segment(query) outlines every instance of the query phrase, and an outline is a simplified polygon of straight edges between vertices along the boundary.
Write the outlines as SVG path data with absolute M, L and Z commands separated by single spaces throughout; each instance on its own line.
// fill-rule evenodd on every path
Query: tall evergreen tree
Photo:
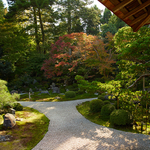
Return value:
M 110 10 L 106 8 L 105 7 L 104 13 L 100 21 L 101 21 L 102 24 L 106 24 L 104 23 L 108 24 L 109 19 L 112 15 Z
M 113 34 L 114 36 L 115 32 L 116 34 L 118 30 L 123 27 L 126 26 L 126 23 L 124 22 L 119 18 L 115 15 L 113 13 L 113 16 L 112 14 L 110 18 L 108 18 L 108 23 L 105 23 L 101 25 L 101 32 L 102 30 L 101 35 L 103 37 L 105 37 L 107 32 L 109 32 Z
M 90 8 L 86 7 L 81 10 L 80 13 L 81 18 L 82 22 L 82 25 L 84 29 L 84 33 L 85 32 L 88 34 L 95 35 L 99 35 L 100 30 L 100 26 L 101 10 L 99 9 L 98 8 L 96 5 Z
M 79 19 L 79 15 L 81 10 L 88 5 L 92 3 L 90 0 L 60 0 L 58 3 L 60 12 L 61 20 L 65 25 L 64 28 L 65 26 L 68 34 L 69 34 L 73 32 L 75 28 L 75 26 L 78 27 L 79 31 L 77 29 L 77 27 L 75 31 L 77 32 L 80 32 L 82 28 L 81 28 Z M 75 19 L 78 18 L 77 20 Z
M 3 0 L 0 0 L 0 21 L 3 17 L 4 13 L 4 5 L 2 1 Z

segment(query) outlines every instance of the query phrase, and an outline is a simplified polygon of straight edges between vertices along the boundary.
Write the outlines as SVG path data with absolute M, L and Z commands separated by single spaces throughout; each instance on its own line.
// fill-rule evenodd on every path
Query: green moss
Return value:
M 1 149 L 6 150 L 15 150 L 19 148 L 20 149 L 30 150 L 34 147 L 41 141 L 45 134 L 48 130 L 49 123 L 49 119 L 43 114 L 32 108 L 25 107 L 23 110 L 24 111 L 16 111 L 16 117 L 19 118 L 23 118 L 23 120 L 22 121 L 18 121 L 16 122 L 17 126 L 17 128 L 12 130 L 7 130 L 7 134 L 10 135 L 14 136 L 12 137 L 17 137 L 17 140 L 7 141 L 9 142 L 4 142 L 0 143 L 0 145 Z

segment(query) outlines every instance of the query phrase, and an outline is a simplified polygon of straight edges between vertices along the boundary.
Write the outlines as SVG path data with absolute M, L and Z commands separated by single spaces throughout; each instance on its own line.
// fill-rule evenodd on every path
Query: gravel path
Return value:
M 150 136 L 146 135 L 130 133 L 117 130 L 101 126 L 91 122 L 84 118 L 76 109 L 76 105 L 77 105 L 85 101 L 93 100 L 91 99 L 85 99 L 83 100 L 79 100 L 64 102 L 19 102 L 24 106 L 26 106 L 31 107 L 45 114 L 50 120 L 50 122 L 48 131 L 44 137 L 33 149 L 34 150 L 150 150 Z

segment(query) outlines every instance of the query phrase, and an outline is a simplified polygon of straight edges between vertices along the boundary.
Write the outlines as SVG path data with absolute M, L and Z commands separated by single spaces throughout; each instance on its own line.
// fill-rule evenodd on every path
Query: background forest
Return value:
M 126 24 L 114 15 L 107 9 L 102 13 L 96 5 L 92 7 L 88 7 L 92 2 L 88 0 L 82 0 L 78 1 L 74 0 L 34 0 L 30 1 L 20 0 L 17 1 L 13 0 L 8 0 L 8 9 L 4 7 L 2 0 L 0 0 L 0 78 L 7 81 L 10 90 L 20 90 L 27 91 L 30 87 L 34 88 L 32 83 L 35 79 L 38 83 L 39 88 L 47 88 L 53 82 L 57 82 L 57 84 L 62 85 L 64 80 L 71 84 L 76 81 L 74 80 L 75 75 L 82 75 L 89 79 L 93 80 L 95 78 L 102 80 L 107 78 L 110 79 L 114 78 L 118 67 L 113 63 L 117 60 L 114 54 L 114 42 L 111 40 L 120 27 L 126 26 L 124 25 Z M 82 37 L 81 32 L 84 33 L 85 39 L 80 43 L 85 51 L 80 54 L 80 64 L 79 62 L 79 58 L 74 60 L 78 61 L 78 65 L 74 66 L 70 72 L 65 66 L 59 73 L 57 66 L 56 68 L 54 64 L 48 69 L 49 75 L 43 75 L 48 73 L 47 72 L 43 65 L 45 59 L 50 59 L 54 58 L 53 45 L 58 45 L 57 42 L 61 36 L 68 35 L 72 33 L 76 33 L 76 36 Z M 102 50 L 101 54 L 92 57 L 92 52 L 88 55 L 88 59 L 84 60 L 83 58 L 86 51 L 91 48 L 93 40 L 95 43 L 95 50 L 91 50 L 96 52 L 96 47 Z M 98 63 L 98 57 L 102 57 L 103 61 L 100 66 Z M 88 41 L 88 37 L 95 38 Z M 60 51 L 58 55 L 64 53 L 64 51 Z M 87 48 L 83 45 L 87 42 Z M 70 57 L 68 61 L 72 61 Z M 97 63 L 93 61 L 96 59 Z M 108 63 L 109 67 L 105 64 Z M 88 45 L 89 41 L 91 45 Z M 71 54 L 71 48 L 70 50 L 70 56 Z M 105 73 L 103 72 L 105 67 Z M 109 56 L 110 58 L 106 60 Z M 52 71 L 52 66 L 54 67 Z M 41 70 L 42 65 L 43 69 Z

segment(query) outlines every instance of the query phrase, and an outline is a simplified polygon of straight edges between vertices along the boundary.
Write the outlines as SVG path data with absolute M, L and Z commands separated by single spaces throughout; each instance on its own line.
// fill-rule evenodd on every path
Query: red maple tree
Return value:
M 80 32 L 82 33 L 75 33 L 69 34 L 59 37 L 59 38 L 55 43 L 51 45 L 51 49 L 50 53 L 49 58 L 50 59 L 46 60 L 41 69 L 44 70 L 44 73 L 47 78 L 50 78 L 54 76 L 60 76 L 64 71 L 68 71 L 72 72 L 79 65 L 84 64 L 84 65 L 89 67 L 98 69 L 101 74 L 105 75 L 107 70 L 111 71 L 112 69 L 111 64 L 115 62 L 108 52 L 108 51 L 105 50 L 105 45 L 103 41 L 96 36 L 88 35 L 86 33 Z

